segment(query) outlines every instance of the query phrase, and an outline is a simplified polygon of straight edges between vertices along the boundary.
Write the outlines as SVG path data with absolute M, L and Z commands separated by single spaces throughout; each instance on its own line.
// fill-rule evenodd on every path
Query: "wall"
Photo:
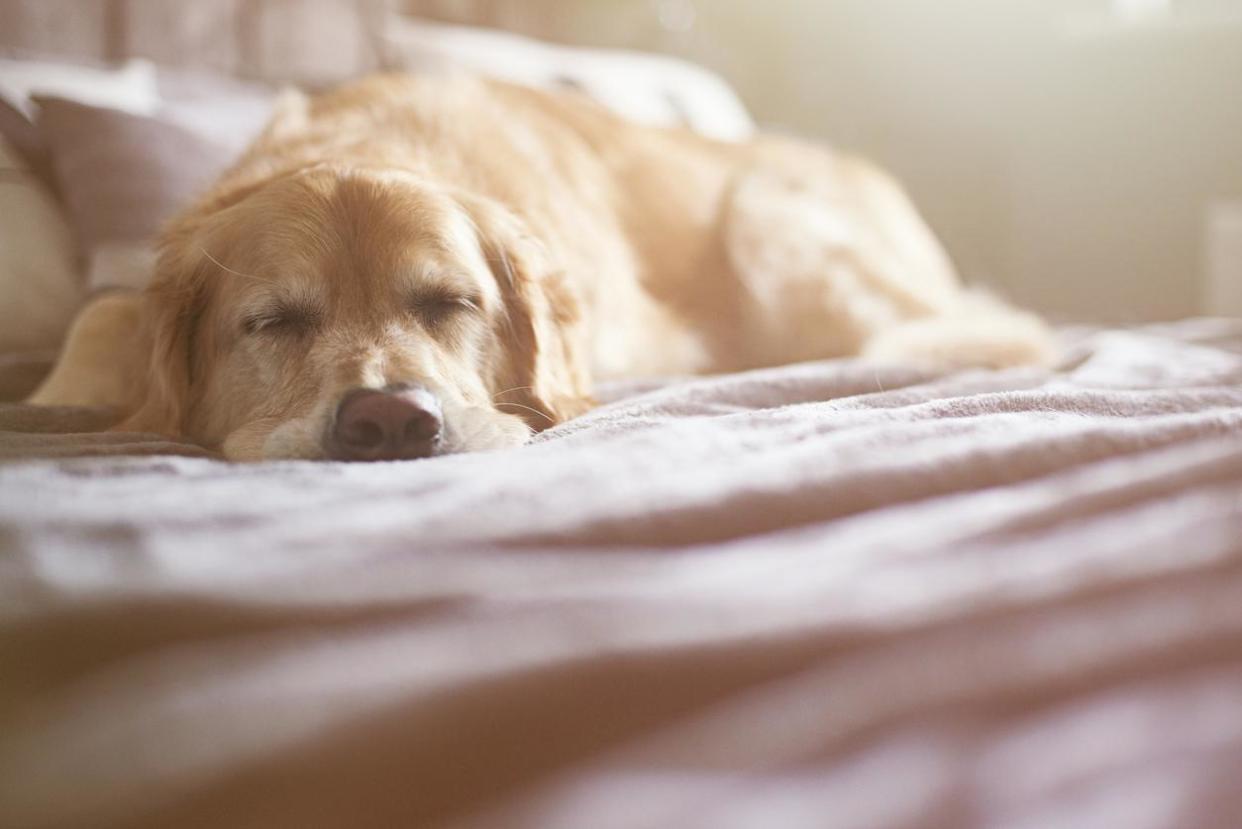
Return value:
M 1023 302 L 1064 317 L 1120 321 L 1177 317 L 1204 312 L 1206 219 L 1213 201 L 1242 198 L 1242 23 L 1132 30 L 1082 25 L 1080 11 L 1095 4 L 1070 0 L 787 0 L 759 5 L 741 0 L 713 0 L 704 13 L 705 40 L 731 44 L 725 51 L 756 58 L 744 71 L 725 63 L 760 118 L 873 155 L 900 173 L 968 277 L 989 282 Z M 1242 12 L 1242 1 L 1218 4 Z

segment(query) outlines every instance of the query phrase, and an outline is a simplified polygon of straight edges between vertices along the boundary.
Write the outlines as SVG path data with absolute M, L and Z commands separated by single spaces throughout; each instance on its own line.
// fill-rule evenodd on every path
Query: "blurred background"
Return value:
M 965 275 L 1059 319 L 1111 322 L 1169 319 L 1199 314 L 1242 315 L 1242 0 L 622 0 L 211 0 L 0 0 L 0 49 L 11 55 L 61 56 L 103 62 L 145 57 L 157 65 L 209 71 L 245 79 L 319 86 L 386 65 L 394 20 L 421 19 L 503 29 L 558 43 L 666 53 L 709 67 L 731 84 L 760 126 L 803 134 L 873 157 L 902 178 Z

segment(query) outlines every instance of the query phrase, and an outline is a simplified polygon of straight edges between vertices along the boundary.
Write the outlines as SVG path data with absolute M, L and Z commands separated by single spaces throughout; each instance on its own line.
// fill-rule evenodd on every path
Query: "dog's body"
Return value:
M 382 76 L 310 100 L 288 99 L 264 136 L 218 186 L 168 230 L 154 284 L 142 299 L 116 301 L 97 315 L 142 314 L 151 344 L 138 347 L 151 371 L 121 365 L 121 376 L 136 375 L 126 426 L 190 437 L 235 458 L 306 457 L 387 458 L 507 445 L 589 407 L 592 380 L 627 376 L 716 372 L 853 354 L 954 366 L 1002 366 L 1047 359 L 1047 333 L 1037 319 L 962 289 L 940 247 L 898 188 L 874 167 L 793 141 L 771 138 L 735 145 L 629 124 L 582 99 L 479 80 Z M 108 334 L 72 335 L 63 363 L 37 402 L 121 402 L 74 398 L 75 374 Z M 428 434 L 426 441 L 387 434 L 418 422 Z M 384 438 L 368 449 L 365 431 L 378 423 Z M 107 331 L 99 320 L 81 327 Z

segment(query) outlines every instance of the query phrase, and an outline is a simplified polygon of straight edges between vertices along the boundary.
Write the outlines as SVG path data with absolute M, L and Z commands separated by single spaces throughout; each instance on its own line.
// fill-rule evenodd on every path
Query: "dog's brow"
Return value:
M 324 304 L 324 297 L 308 282 L 299 280 L 284 282 L 269 280 L 264 283 L 264 289 L 253 293 L 251 301 L 254 305 L 272 306 L 277 305 L 315 309 L 320 309 Z
M 422 262 L 405 270 L 402 282 L 405 292 L 415 294 L 430 291 L 449 291 L 458 292 L 475 291 L 477 287 L 474 278 L 462 268 L 445 266 L 430 262 Z

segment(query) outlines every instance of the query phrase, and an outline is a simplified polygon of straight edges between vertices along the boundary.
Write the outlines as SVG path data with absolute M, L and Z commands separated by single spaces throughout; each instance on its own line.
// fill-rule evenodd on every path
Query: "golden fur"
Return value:
M 814 146 L 772 137 L 738 145 L 626 123 L 583 99 L 468 78 L 377 76 L 312 99 L 289 94 L 263 136 L 217 186 L 166 230 L 154 282 L 144 296 L 88 311 L 84 330 L 106 329 L 109 316 L 142 315 L 141 369 L 122 359 L 116 372 L 131 381 L 131 415 L 121 427 L 188 437 L 236 459 L 318 456 L 338 401 L 351 390 L 414 382 L 431 390 L 443 404 L 448 452 L 505 446 L 588 409 L 594 379 L 628 376 L 720 371 L 853 354 L 948 365 L 1006 365 L 1047 359 L 1047 334 L 1037 319 L 962 289 L 940 247 L 897 186 L 875 168 Z M 73 399 L 82 354 L 108 347 L 106 335 L 72 336 L 61 366 L 35 402 L 114 402 Z M 128 327 L 114 326 L 113 338 L 133 339 Z

